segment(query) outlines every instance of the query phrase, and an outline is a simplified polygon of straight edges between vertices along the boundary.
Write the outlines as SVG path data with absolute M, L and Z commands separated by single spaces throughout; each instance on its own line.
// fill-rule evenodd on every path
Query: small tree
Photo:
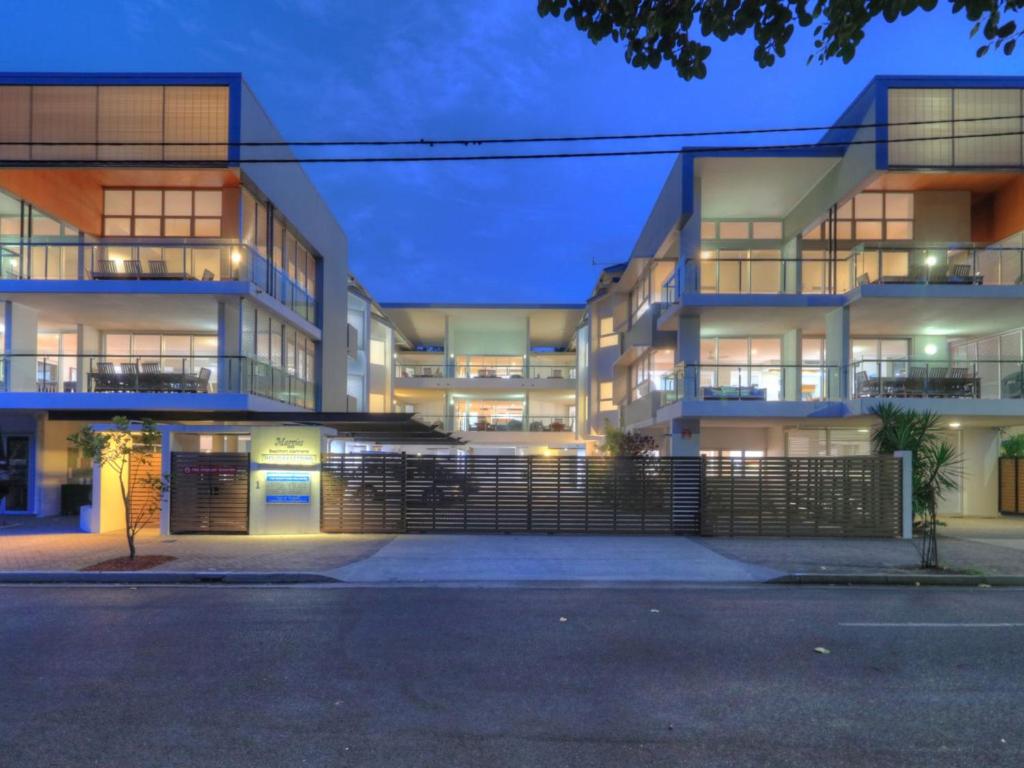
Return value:
M 942 438 L 939 414 L 928 411 L 913 411 L 888 403 L 872 408 L 872 413 L 881 421 L 872 434 L 872 447 L 877 454 L 889 454 L 899 451 L 909 451 L 912 455 L 912 493 L 913 513 L 922 530 L 921 564 L 924 568 L 938 568 L 936 505 L 947 492 L 958 490 L 962 469 L 962 459 L 956 449 Z
M 649 456 L 657 449 L 655 438 L 643 434 L 613 426 L 605 422 L 605 438 L 601 448 L 602 452 L 612 457 L 638 457 Z
M 118 479 L 125 522 L 125 528 L 130 560 L 136 556 L 135 537 L 139 530 L 149 524 L 159 515 L 161 500 L 168 485 L 162 476 L 132 470 L 133 457 L 137 464 L 153 460 L 160 448 L 161 436 L 152 419 L 134 423 L 124 417 L 115 417 L 113 430 L 98 432 L 87 426 L 67 438 L 88 460 L 102 468 L 110 468 Z
M 1024 457 L 1024 433 L 1013 435 L 1008 437 L 1001 442 L 1001 455 L 1004 457 L 1017 458 Z

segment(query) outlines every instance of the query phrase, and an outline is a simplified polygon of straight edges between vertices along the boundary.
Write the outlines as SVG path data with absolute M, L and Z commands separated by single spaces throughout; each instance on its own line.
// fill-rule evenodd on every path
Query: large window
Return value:
M 631 401 L 640 399 L 654 390 L 662 390 L 664 377 L 673 371 L 674 365 L 674 349 L 651 349 L 644 353 L 630 368 Z
M 253 386 L 259 394 L 306 407 L 313 407 L 315 403 L 314 385 L 316 378 L 315 342 L 308 337 L 270 313 L 256 309 L 251 302 L 244 302 L 242 318 L 242 355 L 264 365 L 254 367 L 255 374 Z
M 619 344 L 618 334 L 614 331 L 614 319 L 611 315 L 599 319 L 599 348 L 617 347 Z
M 872 242 L 877 241 L 904 241 L 913 239 L 913 194 L 905 192 L 863 192 L 837 206 L 834 239 L 841 241 Z M 803 234 L 804 239 L 817 240 L 829 239 L 829 223 L 824 221 L 809 227 Z
M 783 236 L 782 222 L 777 220 L 763 220 L 749 221 L 725 220 L 721 221 L 703 220 L 701 224 L 701 240 L 781 240 Z
M 218 189 L 104 189 L 103 232 L 107 236 L 158 237 L 197 237 L 220 238 L 222 233 L 222 191 Z
M 599 382 L 598 386 L 599 402 L 599 411 L 606 412 L 615 411 L 616 408 L 613 397 L 613 382 Z
M 782 398 L 784 373 L 781 363 L 781 339 L 777 337 L 741 337 L 737 338 L 707 338 L 701 340 L 701 355 L 700 378 L 701 396 L 705 399 L 741 399 L 778 400 Z

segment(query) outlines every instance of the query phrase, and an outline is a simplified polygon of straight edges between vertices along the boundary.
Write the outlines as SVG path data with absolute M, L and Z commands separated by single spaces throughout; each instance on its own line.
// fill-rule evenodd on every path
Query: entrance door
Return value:
M 6 512 L 28 512 L 30 508 L 29 497 L 30 437 L 22 435 L 5 436 L 5 444 L 10 476 L 8 493 L 6 497 Z
M 170 507 L 170 532 L 174 534 L 197 533 L 220 534 L 246 534 L 249 526 L 249 453 L 186 453 L 174 452 L 172 456 Z

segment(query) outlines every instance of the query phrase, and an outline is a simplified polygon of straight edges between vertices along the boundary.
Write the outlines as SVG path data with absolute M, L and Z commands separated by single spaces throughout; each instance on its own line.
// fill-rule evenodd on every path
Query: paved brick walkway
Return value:
M 334 569 L 370 556 L 393 537 L 382 535 L 234 536 L 161 536 L 155 531 L 143 531 L 136 539 L 139 554 L 172 555 L 178 559 L 152 570 L 165 571 L 309 572 L 320 572 Z M 90 534 L 79 531 L 75 517 L 37 519 L 8 516 L 0 519 L 0 571 L 76 570 L 101 561 L 126 555 L 127 549 L 123 532 Z

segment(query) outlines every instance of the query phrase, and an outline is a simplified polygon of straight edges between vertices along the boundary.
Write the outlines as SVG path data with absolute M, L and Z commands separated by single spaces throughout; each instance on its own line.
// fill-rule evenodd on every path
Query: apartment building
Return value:
M 490 454 L 527 455 L 575 454 L 586 449 L 575 428 L 579 391 L 576 339 L 583 306 L 457 305 L 384 304 L 382 310 L 393 326 L 396 342 L 391 357 L 393 368 L 390 408 L 396 412 L 416 414 L 416 418 L 458 438 L 464 446 L 440 450 Z M 377 357 L 386 363 L 388 349 L 382 346 Z
M 943 502 L 946 514 L 989 515 L 997 513 L 997 459 L 1001 437 L 1024 426 L 1024 147 L 1022 141 L 1024 78 L 879 77 L 872 81 L 817 144 L 797 149 L 687 151 L 678 158 L 624 268 L 602 276 L 606 289 L 588 304 L 590 353 L 617 357 L 590 390 L 612 395 L 589 418 L 617 407 L 622 424 L 655 436 L 664 452 L 731 456 L 867 454 L 873 407 L 882 401 L 938 412 L 965 460 L 961 492 Z
M 166 437 L 165 450 L 217 450 L 217 445 L 248 446 L 252 432 L 230 428 L 230 414 L 341 412 L 347 410 L 347 291 L 328 288 L 348 284 L 346 236 L 298 163 L 259 161 L 292 157 L 285 146 L 240 148 L 240 142 L 280 141 L 281 137 L 239 74 L 105 75 L 0 75 L 0 341 L 3 351 L 0 429 L 13 474 L 7 513 L 54 514 L 60 507 L 61 486 L 87 481 L 92 470 L 69 450 L 66 436 L 86 424 L 101 423 L 115 413 L 164 414 L 166 421 L 209 422 Z

